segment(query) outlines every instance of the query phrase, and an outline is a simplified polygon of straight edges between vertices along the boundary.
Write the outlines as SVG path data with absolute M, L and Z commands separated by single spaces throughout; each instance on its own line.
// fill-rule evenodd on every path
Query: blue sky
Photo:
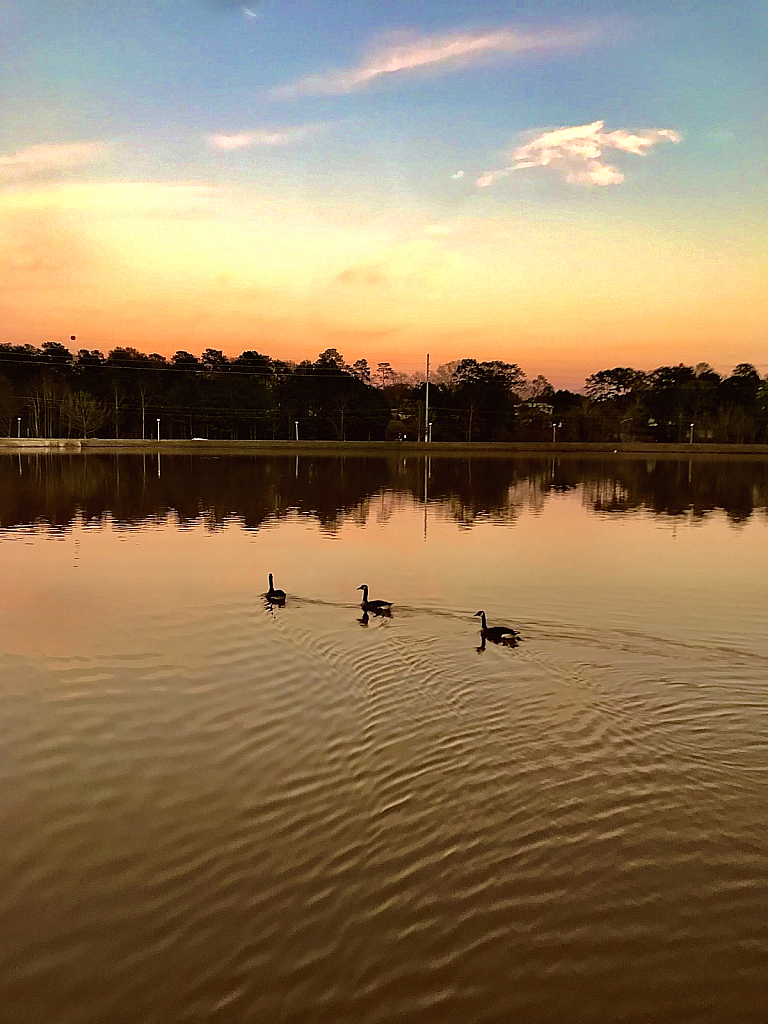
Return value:
M 427 345 L 444 360 L 465 355 L 512 359 L 567 380 L 602 364 L 748 360 L 766 366 L 765 219 L 768 123 L 765 41 L 768 36 L 768 6 L 763 2 L 435 2 L 267 0 L 250 6 L 210 0 L 0 0 L 2 135 L 0 139 L 0 206 L 7 213 L 0 231 L 0 268 L 9 267 L 10 298 L 0 299 L 5 340 L 39 341 L 77 330 L 100 348 L 131 342 L 170 351 L 193 332 L 185 347 L 205 347 L 214 320 L 225 349 L 239 350 L 248 338 L 275 356 L 303 358 L 334 342 L 350 357 L 388 358 L 408 368 Z M 205 317 L 192 311 L 205 296 Z

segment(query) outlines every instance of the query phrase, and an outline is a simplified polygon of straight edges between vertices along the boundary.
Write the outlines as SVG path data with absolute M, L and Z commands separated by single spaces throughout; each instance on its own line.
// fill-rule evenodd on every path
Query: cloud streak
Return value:
M 18 180 L 44 173 L 71 169 L 91 164 L 103 158 L 109 148 L 103 143 L 46 144 L 38 144 L 9 155 L 0 156 L 0 179 L 11 180 Z
M 233 150 L 254 147 L 281 147 L 300 142 L 317 134 L 325 129 L 325 124 L 309 124 L 300 126 L 279 128 L 260 128 L 230 135 L 226 134 L 214 134 L 209 137 L 210 144 L 215 148 L 221 150 Z
M 307 76 L 272 90 L 273 99 L 288 99 L 300 96 L 341 94 L 353 92 L 380 78 L 429 67 L 465 66 L 493 55 L 505 54 L 512 55 L 530 51 L 546 51 L 577 47 L 593 42 L 601 32 L 597 27 L 576 29 L 556 29 L 527 33 L 508 28 L 482 33 L 456 33 L 438 36 L 419 36 L 414 33 L 401 33 L 371 52 L 367 59 L 357 66 Z
M 477 187 L 484 188 L 517 170 L 538 167 L 550 167 L 564 177 L 567 183 L 604 186 L 618 184 L 624 181 L 624 175 L 617 167 L 603 159 L 604 150 L 615 150 L 642 156 L 661 141 L 680 142 L 681 136 L 673 129 L 646 129 L 635 133 L 622 130 L 604 131 L 604 121 L 600 120 L 586 125 L 560 128 L 543 133 L 525 144 L 514 149 L 511 154 L 512 163 L 501 169 L 483 173 L 476 181 Z
M 241 0 L 208 0 L 210 6 L 222 10 L 235 10 L 240 9 L 244 12 L 254 17 L 255 9 L 261 6 L 261 0 L 250 0 L 249 5 L 244 5 Z

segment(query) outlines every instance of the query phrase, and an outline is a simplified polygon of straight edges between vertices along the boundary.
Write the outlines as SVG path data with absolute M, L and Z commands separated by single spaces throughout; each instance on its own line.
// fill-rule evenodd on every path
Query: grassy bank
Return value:
M 229 454 L 374 455 L 399 454 L 441 456 L 489 456 L 595 454 L 599 455 L 680 456 L 724 455 L 731 456 L 768 457 L 768 444 L 716 444 L 704 443 L 682 444 L 643 442 L 585 442 L 565 443 L 527 442 L 497 443 L 473 442 L 435 442 L 427 444 L 418 442 L 258 441 L 223 440 L 209 441 L 175 440 L 147 441 L 139 439 L 68 439 L 0 438 L 0 451 L 32 453 L 169 453 Z

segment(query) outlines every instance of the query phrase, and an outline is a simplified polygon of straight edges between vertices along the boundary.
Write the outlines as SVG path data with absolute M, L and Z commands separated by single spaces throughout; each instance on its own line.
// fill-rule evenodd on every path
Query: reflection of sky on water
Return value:
M 529 1020 L 531 1007 L 546 1007 L 541 1019 L 602 1019 L 598 998 L 620 1020 L 658 1019 L 659 994 L 644 979 L 659 978 L 668 1019 L 691 1020 L 689 1006 L 725 1006 L 722 1019 L 756 1020 L 763 953 L 765 875 L 755 854 L 762 840 L 768 554 L 763 464 L 684 464 L 432 460 L 383 460 L 288 459 L 160 459 L 87 458 L 1 461 L 0 656 L 5 722 L 3 818 L 17 826 L 0 871 L 0 909 L 13 943 L 10 1020 L 27 1019 L 38 992 L 68 1020 L 366 1020 L 372 982 L 389 1019 L 429 1020 Z M 523 635 L 517 649 L 481 645 L 477 609 Z M 394 605 L 391 619 L 372 615 L 362 629 L 359 585 Z M 269 572 L 288 595 L 285 607 L 264 607 Z M 243 993 L 238 1010 L 217 1011 L 223 990 Z M 330 984 L 349 1014 L 326 1012 Z M 460 975 L 476 1004 L 474 1010 L 455 986 Z
M 424 507 L 424 459 L 302 459 L 297 472 L 294 459 L 218 459 L 163 458 L 159 478 L 153 458 L 28 459 L 19 476 L 17 459 L 3 459 L 0 601 L 0 649 L 6 652 L 64 654 L 109 640 L 131 652 L 144 620 L 153 628 L 169 611 L 214 619 L 222 608 L 258 601 L 271 570 L 290 601 L 327 601 L 341 617 L 358 607 L 360 583 L 371 586 L 371 596 L 394 601 L 397 615 L 427 611 L 470 616 L 482 606 L 492 621 L 565 632 L 572 627 L 625 630 L 682 642 L 726 643 L 764 654 L 766 593 L 768 462 L 693 462 L 678 461 L 516 460 L 432 460 L 427 472 L 428 505 Z M 468 637 L 477 625 L 467 619 Z M 171 632 L 162 641 L 173 648 Z

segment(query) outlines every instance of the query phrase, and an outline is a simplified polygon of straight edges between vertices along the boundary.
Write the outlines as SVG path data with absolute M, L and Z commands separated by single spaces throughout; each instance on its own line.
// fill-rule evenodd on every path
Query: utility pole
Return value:
M 426 379 L 425 402 L 424 442 L 428 442 L 429 438 L 429 380 L 430 358 L 429 353 L 426 354 Z

